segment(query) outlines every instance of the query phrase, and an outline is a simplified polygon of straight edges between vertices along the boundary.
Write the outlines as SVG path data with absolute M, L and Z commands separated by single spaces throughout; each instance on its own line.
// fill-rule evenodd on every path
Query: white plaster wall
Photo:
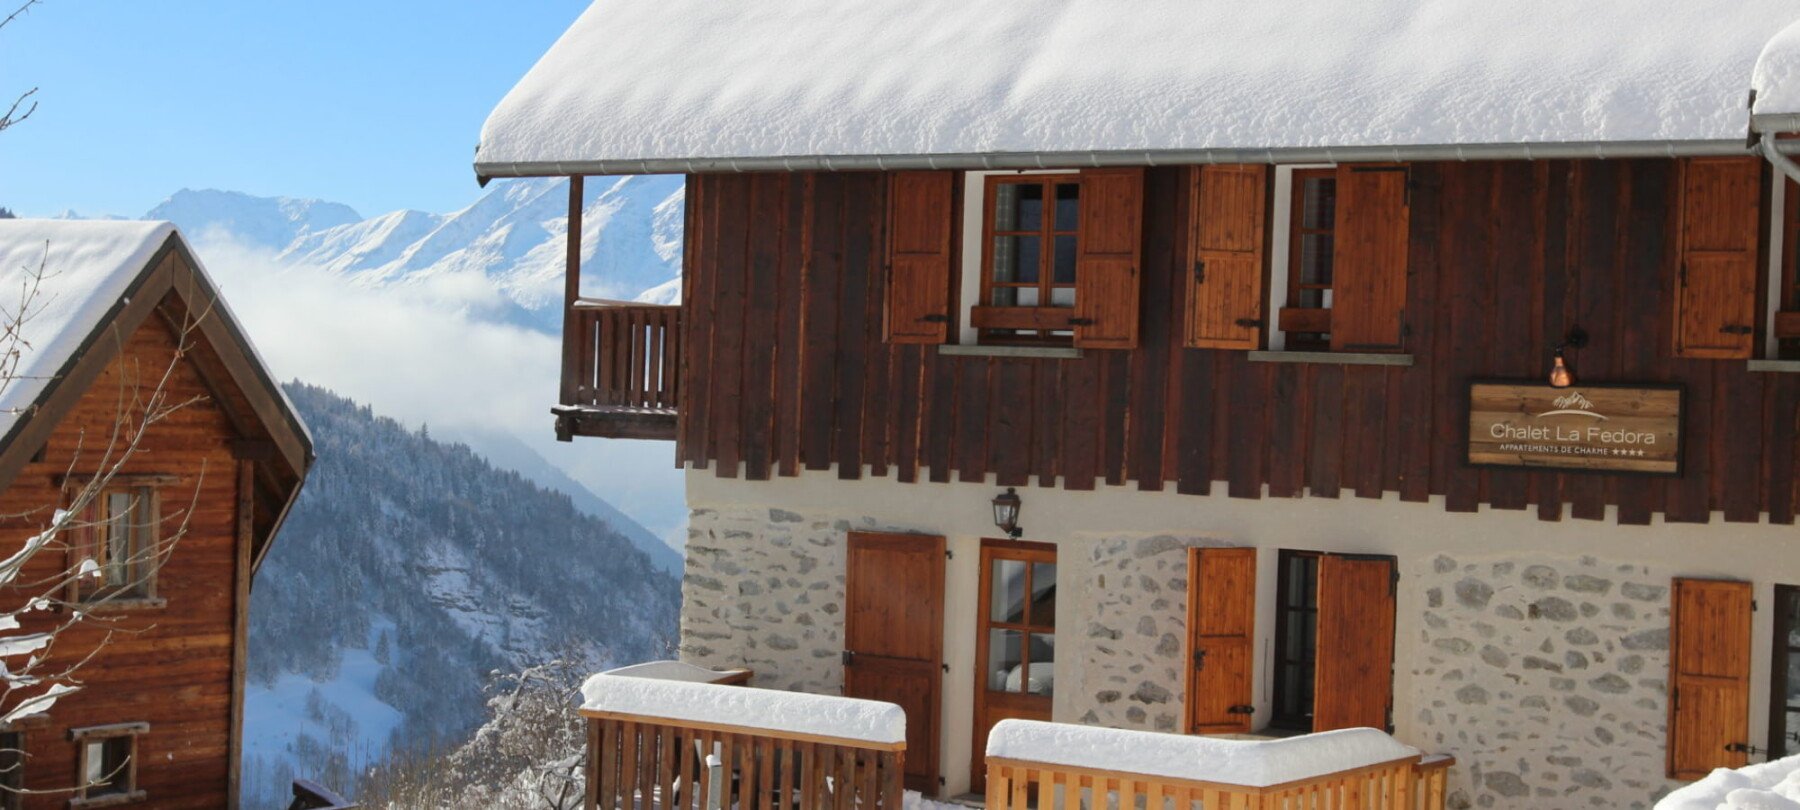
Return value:
M 1108 674 L 1097 670 L 1118 660 L 1098 653 L 1084 633 L 1101 600 L 1100 569 L 1120 557 L 1097 552 L 1111 544 L 1155 541 L 1167 555 L 1193 543 L 1259 547 L 1257 725 L 1267 720 L 1276 551 L 1281 548 L 1394 555 L 1399 563 L 1395 705 L 1396 735 L 1416 746 L 1458 754 L 1453 806 L 1530 807 L 1647 806 L 1660 784 L 1661 705 L 1641 705 L 1645 683 L 1596 711 L 1631 714 L 1632 736 L 1614 735 L 1613 747 L 1631 750 L 1610 768 L 1652 768 L 1649 773 L 1610 774 L 1613 787 L 1568 791 L 1567 772 L 1596 769 L 1592 762 L 1554 766 L 1547 758 L 1581 756 L 1566 750 L 1594 742 L 1556 736 L 1488 739 L 1482 729 L 1501 730 L 1500 710 L 1444 705 L 1456 697 L 1443 681 L 1448 670 L 1514 702 L 1540 694 L 1548 682 L 1523 687 L 1517 670 L 1460 665 L 1431 642 L 1502 621 L 1466 612 L 1445 589 L 1475 571 L 1491 577 L 1497 564 L 1517 573 L 1532 565 L 1551 566 L 1561 577 L 1589 567 L 1616 580 L 1666 584 L 1671 575 L 1753 580 L 1759 604 L 1771 605 L 1774 583 L 1800 583 L 1800 532 L 1793 527 L 1728 523 L 1619 526 L 1613 520 L 1542 522 L 1531 512 L 1447 513 L 1438 498 L 1427 504 L 1358 498 L 1232 499 L 1108 487 L 1085 493 L 1026 486 L 1021 520 L 1025 539 L 1059 545 L 1058 653 L 1054 719 L 1075 723 L 1091 710 Z M 992 484 L 903 484 L 887 479 L 839 480 L 833 470 L 763 482 L 720 478 L 705 469 L 687 474 L 689 506 L 696 512 L 689 549 L 710 532 L 739 531 L 738 542 L 755 545 L 772 506 L 794 514 L 812 532 L 864 528 L 945 534 L 954 555 L 947 568 L 945 712 L 942 768 L 952 795 L 966 789 L 970 754 L 977 552 L 980 538 L 994 535 L 989 500 L 1000 489 Z M 1753 618 L 1751 741 L 1759 746 L 1765 738 L 1771 618 L 1766 608 Z M 1185 594 L 1156 610 L 1169 628 L 1184 632 Z M 1538 631 L 1522 625 L 1504 652 L 1520 660 Z M 1642 681 L 1666 678 L 1666 654 L 1641 662 Z M 1509 579 L 1483 611 L 1517 601 Z M 1507 778 L 1487 779 L 1493 773 L 1521 774 L 1531 795 L 1520 797 Z M 1179 715 L 1181 683 L 1166 683 L 1176 705 L 1159 709 Z M 1601 633 L 1617 633 L 1601 614 L 1591 626 Z M 841 602 L 841 548 L 835 556 Z M 690 579 L 703 558 L 690 556 Z M 1629 576 L 1617 570 L 1631 565 L 1643 569 Z M 1477 660 L 1483 642 L 1465 652 Z M 1649 612 L 1666 610 L 1666 595 Z

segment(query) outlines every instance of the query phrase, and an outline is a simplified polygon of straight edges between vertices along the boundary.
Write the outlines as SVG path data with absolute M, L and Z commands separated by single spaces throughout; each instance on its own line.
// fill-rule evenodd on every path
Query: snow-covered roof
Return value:
M 1800 20 L 1784 28 L 1766 43 L 1754 66 L 1752 86 L 1756 93 L 1753 111 L 1758 118 L 1800 115 Z M 1792 121 L 1771 128 L 1780 129 L 1795 129 Z
M 137 281 L 152 270 L 151 261 L 171 238 L 181 238 L 173 223 L 159 221 L 0 219 L 0 321 L 10 325 L 20 320 L 19 357 L 11 379 L 0 390 L 0 437 L 10 437 L 19 421 L 30 415 L 34 406 L 94 332 L 124 299 Z M 260 367 L 267 368 L 222 298 L 210 310 L 223 320 Z M 309 447 L 312 439 L 283 391 L 270 380 L 268 385 L 279 398 L 294 428 Z M 193 272 L 212 286 L 197 258 L 192 260 Z
M 905 716 L 900 706 L 885 702 L 748 687 L 604 674 L 592 675 L 582 686 L 584 710 L 778 730 L 787 732 L 889 745 L 905 742 Z
M 1403 744 L 1376 728 L 1351 728 L 1273 740 L 1239 740 L 1013 719 L 1003 720 L 996 724 L 988 736 L 986 755 L 992 757 L 1252 787 L 1266 787 L 1421 755 L 1418 749 Z
M 1136 154 L 1450 145 L 1717 142 L 1721 149 L 1744 140 L 1752 69 L 1766 42 L 1800 16 L 1797 0 L 1579 0 L 1407 0 L 1235 2 L 1231 0 L 889 0 L 722 3 L 705 0 L 596 0 L 498 105 L 483 128 L 475 167 L 479 176 L 676 171 L 699 160 L 717 168 L 781 168 L 780 158 L 939 156 Z
M 0 219 L 0 316 L 9 326 L 20 319 L 20 306 L 27 306 L 20 328 L 19 357 L 13 376 L 0 391 L 0 436 L 7 435 L 40 396 L 175 231 L 173 224 L 166 222 Z

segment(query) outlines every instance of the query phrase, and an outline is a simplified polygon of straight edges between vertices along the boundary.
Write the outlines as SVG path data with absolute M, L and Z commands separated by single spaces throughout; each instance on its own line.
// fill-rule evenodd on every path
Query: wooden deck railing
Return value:
M 565 339 L 561 405 L 570 406 L 659 410 L 673 411 L 679 408 L 680 328 L 680 307 L 587 299 L 579 299 L 566 313 L 569 323 Z
M 297 778 L 292 781 L 293 799 L 287 810 L 355 810 L 358 806 L 324 786 L 306 779 Z
M 1106 771 L 1001 758 L 987 757 L 987 810 L 1067 809 L 1134 810 L 1141 803 L 1144 810 L 1443 810 L 1447 769 L 1455 761 L 1450 757 L 1405 758 L 1264 788 L 1186 780 L 1116 771 Z
M 583 709 L 588 721 L 587 808 L 610 810 L 730 810 L 816 810 L 901 810 L 904 744 L 883 745 L 844 739 Z

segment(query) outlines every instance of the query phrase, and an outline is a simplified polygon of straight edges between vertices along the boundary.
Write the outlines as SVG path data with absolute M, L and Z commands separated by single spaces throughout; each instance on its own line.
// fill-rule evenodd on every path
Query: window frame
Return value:
M 1288 696 L 1285 676 L 1292 667 L 1299 666 L 1310 673 L 1303 684 L 1306 695 L 1304 704 L 1310 706 L 1315 698 L 1316 678 L 1318 609 L 1317 600 L 1319 559 L 1325 556 L 1323 552 L 1280 548 L 1277 554 L 1276 577 L 1276 597 L 1274 607 L 1274 653 L 1271 658 L 1272 678 L 1270 717 L 1266 727 L 1280 730 L 1310 733 L 1313 726 L 1313 712 L 1295 715 L 1284 712 Z M 1289 614 L 1311 615 L 1314 639 L 1303 659 L 1290 659 L 1287 654 L 1290 631 Z M 1313 595 L 1311 606 L 1290 602 L 1296 596 L 1290 583 L 1290 568 L 1299 560 L 1311 560 L 1310 584 Z
M 104 481 L 76 519 L 77 525 L 68 530 L 66 571 L 71 573 L 64 598 L 72 604 L 127 607 L 161 605 L 156 581 L 161 567 L 162 525 L 161 488 L 174 480 L 173 476 L 152 474 L 148 475 L 116 475 Z M 86 548 L 97 550 L 109 547 L 111 526 L 101 517 L 111 497 L 123 493 L 132 498 L 132 510 L 137 516 L 136 522 L 125 524 L 130 528 L 132 545 L 126 556 L 130 570 L 122 584 L 89 584 L 87 576 L 73 575 L 82 563 Z M 65 502 L 72 502 L 94 481 L 72 478 L 64 482 Z M 106 564 L 96 559 L 103 572 Z
M 1790 644 L 1791 632 L 1800 628 L 1793 611 L 1800 608 L 1800 586 L 1775 584 L 1773 594 L 1774 611 L 1772 625 L 1770 662 L 1771 670 L 1767 696 L 1769 718 L 1766 739 L 1769 761 L 1800 752 L 1800 728 L 1790 729 L 1786 726 L 1788 713 L 1800 714 L 1800 701 L 1789 701 L 1789 662 L 1792 656 L 1800 656 L 1800 645 Z
M 138 787 L 138 767 L 140 760 L 139 738 L 149 732 L 150 726 L 144 721 L 71 729 L 69 733 L 70 740 L 76 744 L 76 767 L 74 796 L 68 801 L 71 808 L 86 808 L 110 806 L 141 802 L 147 798 L 146 792 Z M 123 783 L 118 785 L 102 784 L 103 792 L 95 792 L 96 784 L 89 781 L 90 752 L 95 745 L 101 746 L 102 757 L 109 745 L 122 745 L 125 750 L 123 761 L 113 769 L 121 774 Z
M 1085 192 L 1080 171 L 981 174 L 980 222 L 977 296 L 970 311 L 970 320 L 980 344 L 1041 344 L 1064 345 L 1073 342 L 1072 324 L 1077 284 L 1073 276 L 1068 284 L 1055 283 L 1055 246 L 1058 236 L 1076 240 L 1075 262 L 1080 263 L 1080 210 Z M 994 242 L 1002 236 L 1034 236 L 1039 239 L 1037 284 L 995 282 L 994 276 Z M 1043 189 L 1042 211 L 1038 229 L 998 231 L 996 227 L 998 188 L 1006 185 L 1023 186 L 1036 185 Z M 1056 228 L 1056 186 L 1071 185 L 1077 186 L 1077 222 L 1066 231 Z M 993 304 L 996 289 L 1035 289 L 1040 303 L 1029 306 L 1002 306 Z M 1067 289 L 1070 295 L 1068 306 L 1051 304 L 1056 290 Z M 1019 330 L 1037 334 L 1018 334 Z
M 1287 298 L 1282 310 L 1286 318 L 1304 317 L 1307 327 L 1328 326 L 1335 279 L 1336 212 L 1336 196 L 1337 168 L 1333 166 L 1293 167 L 1287 178 L 1290 199 L 1287 221 L 1285 268 Z M 1332 281 L 1322 284 L 1304 283 L 1303 252 L 1304 237 L 1309 235 L 1326 235 L 1332 238 Z M 1309 228 L 1304 225 L 1306 200 L 1305 183 L 1312 179 L 1328 180 L 1332 185 L 1333 215 L 1331 223 L 1325 228 Z M 1291 350 L 1330 350 L 1330 329 L 1286 329 L 1284 324 L 1277 325 L 1285 335 L 1285 343 Z M 1316 307 L 1305 307 L 1296 305 L 1308 291 L 1318 291 L 1322 304 Z
M 1763 325 L 1767 332 L 1760 354 L 1767 359 L 1800 360 L 1800 269 L 1795 266 L 1800 260 L 1800 198 L 1800 184 L 1776 172 L 1774 178 L 1777 189 L 1770 194 L 1769 202 L 1774 209 L 1770 217 L 1771 238 L 1778 241 L 1779 249 L 1768 250 L 1775 265 L 1764 276 L 1769 287 L 1765 294 L 1766 320 Z

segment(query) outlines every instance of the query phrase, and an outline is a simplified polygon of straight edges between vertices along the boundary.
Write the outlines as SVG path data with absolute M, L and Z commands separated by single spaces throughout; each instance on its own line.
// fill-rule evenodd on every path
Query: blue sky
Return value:
M 48 215 L 72 208 L 84 214 L 140 215 L 178 188 L 220 188 L 270 196 L 314 197 L 347 203 L 366 216 L 401 208 L 441 211 L 462 207 L 478 194 L 470 164 L 481 123 L 493 105 L 586 7 L 589 0 L 438 0 L 307 0 L 303 2 L 256 0 L 46 0 L 0 33 L 0 95 L 6 100 L 36 85 L 41 106 L 29 121 L 0 134 L 0 204 L 26 215 Z M 7 12 L 24 0 L 0 0 Z

